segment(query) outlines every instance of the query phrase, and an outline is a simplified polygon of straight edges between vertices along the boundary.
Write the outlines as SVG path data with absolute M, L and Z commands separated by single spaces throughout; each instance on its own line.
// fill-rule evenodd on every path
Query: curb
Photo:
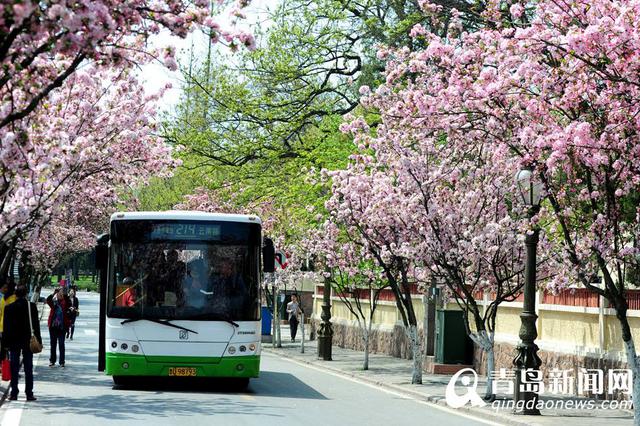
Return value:
M 316 366 L 320 366 L 324 369 L 340 375 L 357 379 L 364 382 L 401 393 L 416 400 L 424 401 L 448 408 L 444 397 L 426 394 L 405 388 L 401 386 L 387 383 L 380 380 L 373 379 L 359 374 L 344 371 L 327 365 L 323 363 L 315 362 L 299 357 L 277 351 L 272 348 L 264 348 L 263 346 L 262 351 L 309 365 Z M 454 410 L 482 419 L 490 417 L 506 425 L 515 426 L 530 426 L 531 422 L 524 422 L 516 420 L 509 416 L 472 407 L 463 407 Z

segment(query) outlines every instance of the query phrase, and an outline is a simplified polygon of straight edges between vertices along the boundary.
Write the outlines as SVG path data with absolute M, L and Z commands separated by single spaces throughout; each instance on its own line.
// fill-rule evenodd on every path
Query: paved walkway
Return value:
M 332 346 L 332 361 L 319 360 L 317 356 L 317 341 L 305 341 L 305 351 L 301 354 L 300 332 L 295 343 L 290 342 L 289 327 L 282 325 L 282 348 L 273 349 L 271 343 L 263 343 L 263 350 L 284 357 L 315 366 L 348 376 L 420 399 L 446 406 L 445 397 L 445 389 L 451 378 L 451 375 L 439 375 L 423 374 L 423 385 L 411 385 L 412 361 L 379 354 L 370 354 L 369 371 L 362 370 L 363 352 Z M 563 401 L 571 400 L 582 403 L 592 403 L 596 409 L 544 409 L 541 416 L 525 416 L 512 414 L 507 408 L 497 410 L 490 405 L 481 408 L 468 406 L 459 409 L 473 415 L 505 424 L 518 425 L 556 425 L 561 421 L 563 426 L 628 425 L 634 424 L 631 411 L 601 408 L 602 401 L 565 397 Z M 482 396 L 486 382 L 482 378 L 479 382 L 478 389 Z M 557 401 L 561 399 L 543 395 L 541 399 L 545 401 Z M 458 389 L 458 394 L 463 394 L 462 390 Z M 507 399 L 499 401 L 506 403 Z M 308 329 L 306 333 L 308 339 Z

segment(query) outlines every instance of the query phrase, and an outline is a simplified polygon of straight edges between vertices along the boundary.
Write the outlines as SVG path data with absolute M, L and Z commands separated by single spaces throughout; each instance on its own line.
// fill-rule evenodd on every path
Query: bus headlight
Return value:
M 128 347 L 129 346 L 125 343 L 122 343 L 121 345 L 121 349 L 126 351 Z
M 233 346 L 229 346 L 228 351 L 229 354 L 234 354 L 236 352 L 236 348 Z
M 256 344 L 252 343 L 249 345 L 249 349 L 251 352 L 255 351 L 256 347 Z
M 135 353 L 137 353 L 139 350 L 139 346 L 137 345 L 132 345 L 131 350 Z
M 117 346 L 118 345 L 116 341 L 112 341 L 111 346 L 111 347 L 115 349 Z
M 239 347 L 239 351 L 242 352 L 246 352 L 246 346 L 242 345 Z

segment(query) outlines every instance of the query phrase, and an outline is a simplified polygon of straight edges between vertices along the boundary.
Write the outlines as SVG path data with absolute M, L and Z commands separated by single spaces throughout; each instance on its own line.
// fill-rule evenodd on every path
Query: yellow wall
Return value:
M 381 324 L 394 325 L 397 321 L 398 316 L 398 312 L 395 306 L 382 305 L 378 305 L 374 313 L 373 322 L 377 324 Z
M 521 309 L 517 308 L 507 307 L 498 307 L 498 313 L 496 319 L 496 333 L 503 334 L 512 335 L 517 336 L 519 332 L 521 323 L 520 317 Z
M 629 318 L 629 321 L 631 329 L 631 333 L 636 346 L 636 350 L 640 349 L 640 318 L 635 317 L 633 318 Z M 621 342 L 621 338 L 617 341 Z M 620 329 L 621 329 L 619 325 L 618 327 Z M 616 317 L 611 317 L 614 318 Z
M 624 350 L 622 342 L 622 336 L 620 324 L 618 320 L 615 316 L 607 316 L 604 321 L 605 327 L 604 326 L 605 334 L 605 347 L 611 348 L 615 350 Z
M 348 320 L 355 320 L 355 318 L 346 305 L 342 304 L 332 303 L 333 304 L 332 311 L 332 317 L 345 319 Z
M 379 303 L 376 308 L 373 323 L 392 327 L 403 320 L 394 303 Z M 343 302 L 336 298 L 332 298 L 332 318 L 338 320 L 338 319 L 351 321 L 356 319 Z M 414 301 L 414 308 L 418 324 L 422 324 L 424 313 L 424 308 L 422 302 L 416 299 Z M 319 316 L 321 312 L 322 301 L 322 297 L 315 297 L 313 308 L 314 315 Z M 367 302 L 363 301 L 362 311 L 368 316 L 369 307 Z
M 539 339 L 551 341 L 568 342 L 576 346 L 597 348 L 600 344 L 599 339 L 599 318 L 597 314 L 584 314 L 571 312 L 553 311 L 541 311 L 538 329 Z
M 600 347 L 600 332 L 599 315 L 596 310 L 589 313 L 574 312 L 560 308 L 547 305 L 542 305 L 539 312 L 538 329 L 538 342 L 541 347 L 546 343 L 551 347 L 559 348 L 563 351 L 570 351 L 574 349 L 582 351 L 598 351 Z M 520 315 L 522 308 L 518 306 L 500 306 L 496 323 L 496 333 L 498 342 L 502 339 L 517 341 L 521 324 Z M 621 328 L 615 315 L 607 314 L 604 318 L 603 338 L 604 342 L 604 350 L 612 353 L 624 351 L 621 335 Z M 373 323 L 379 325 L 390 328 L 402 321 L 395 304 L 386 303 L 377 305 Z M 336 321 L 344 320 L 351 321 L 356 319 L 343 304 L 340 300 L 332 298 L 332 319 Z M 629 321 L 636 346 L 640 350 L 640 317 L 630 317 Z M 414 299 L 414 306 L 419 327 L 422 325 L 424 308 L 421 299 Z M 322 297 L 314 299 L 314 315 L 319 318 L 321 311 Z M 445 309 L 459 309 L 456 304 L 448 304 Z M 369 310 L 365 303 L 364 309 Z M 470 327 L 475 328 L 473 322 Z
M 621 327 L 618 319 L 612 315 L 605 316 L 605 347 L 610 350 L 624 351 L 625 349 L 623 344 Z M 640 318 L 632 317 L 628 319 L 632 335 L 637 351 L 640 349 Z

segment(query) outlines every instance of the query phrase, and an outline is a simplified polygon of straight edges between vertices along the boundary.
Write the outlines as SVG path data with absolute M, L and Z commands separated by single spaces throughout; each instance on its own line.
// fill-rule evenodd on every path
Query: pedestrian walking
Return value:
M 5 330 L 2 337 L 3 346 L 7 348 L 10 354 L 11 375 L 9 400 L 17 400 L 19 391 L 18 386 L 20 363 L 20 357 L 22 353 L 25 381 L 25 392 L 27 401 L 33 401 L 37 399 L 33 393 L 33 354 L 31 345 L 32 335 L 36 338 L 41 348 L 32 349 L 39 353 L 41 349 L 42 341 L 39 324 L 37 306 L 26 299 L 27 291 L 26 287 L 21 285 L 15 291 L 16 301 L 5 308 L 3 319 Z
M 68 295 L 65 294 L 63 289 L 57 288 L 53 293 L 47 297 L 46 302 L 50 309 L 48 320 L 48 324 L 50 339 L 50 362 L 49 367 L 54 367 L 57 359 L 56 349 L 59 349 L 59 366 L 65 368 L 65 336 L 70 324 L 70 313 L 71 301 Z
M 301 308 L 296 294 L 291 295 L 291 301 L 287 305 L 286 311 L 288 315 L 289 325 L 290 325 L 291 341 L 295 341 L 295 339 L 299 322 L 299 316 L 301 312 Z
M 77 297 L 75 288 L 72 288 L 69 293 L 69 298 L 71 302 L 70 313 L 70 325 L 68 331 L 67 329 L 66 337 L 73 341 L 73 337 L 75 328 L 75 323 L 76 319 L 79 314 L 79 301 Z

